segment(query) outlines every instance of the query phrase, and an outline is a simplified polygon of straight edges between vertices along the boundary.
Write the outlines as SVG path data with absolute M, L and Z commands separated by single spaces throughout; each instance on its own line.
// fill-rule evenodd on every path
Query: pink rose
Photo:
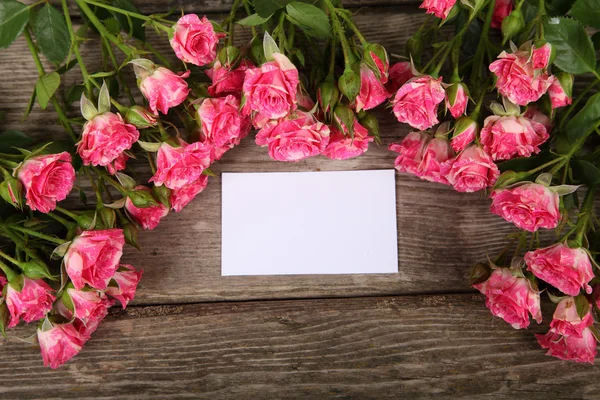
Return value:
M 560 359 L 593 364 L 597 354 L 596 345 L 596 340 L 590 329 L 588 328 L 583 330 L 581 337 L 572 336 L 566 337 L 559 334 L 551 330 L 545 335 L 536 334 L 536 337 L 541 347 L 549 350 L 546 354 Z
M 583 319 L 578 314 L 575 303 L 575 299 L 572 297 L 565 297 L 559 302 L 553 315 L 553 319 L 550 325 L 551 330 L 563 336 L 573 336 L 581 338 L 585 329 L 594 323 L 590 307 L 590 310 Z
M 185 73 L 177 74 L 164 67 L 158 67 L 151 73 L 141 78 L 139 85 L 141 92 L 148 101 L 150 110 L 155 114 L 159 111 L 164 114 L 168 113 L 169 109 L 177 106 L 185 100 L 190 91 L 184 78 L 189 77 L 190 71 L 186 71 Z
M 393 143 L 389 145 L 389 150 L 399 153 L 395 161 L 395 168 L 401 172 L 406 172 L 417 175 L 423 156 L 425 147 L 432 137 L 431 135 L 424 132 L 415 132 L 413 131 L 406 135 L 401 143 Z
M 44 331 L 38 328 L 37 333 L 38 341 L 40 346 L 42 357 L 44 361 L 44 366 L 49 366 L 53 369 L 56 369 L 74 356 L 79 353 L 86 341 L 72 323 L 54 324 L 51 329 Z
M 457 0 L 424 0 L 419 8 L 428 10 L 425 12 L 428 14 L 432 14 L 441 19 L 446 19 Z
M 398 91 L 392 103 L 394 113 L 399 122 L 404 122 L 417 129 L 421 130 L 425 130 L 438 123 L 437 112 L 438 104 L 442 102 L 445 97 L 445 93 L 441 83 L 441 78 L 435 79 L 427 75 L 413 78 L 403 85 Z
M 270 157 L 278 161 L 285 161 L 292 162 L 297 161 L 320 154 L 324 151 L 329 141 L 330 130 L 327 125 L 320 122 L 309 112 L 298 111 L 286 119 L 279 121 L 272 121 L 266 124 L 256 135 L 256 143 L 260 146 L 268 146 Z
M 528 327 L 530 323 L 529 313 L 539 325 L 542 320 L 539 292 L 533 289 L 529 280 L 523 277 L 515 277 L 508 268 L 498 268 L 493 270 L 488 280 L 482 283 L 473 286 L 486 296 L 486 305 L 490 310 L 493 315 L 503 319 L 515 329 L 523 329 Z
M 125 208 L 129 216 L 145 230 L 152 230 L 157 227 L 161 219 L 168 214 L 168 208 L 163 204 L 159 202 L 159 204 L 148 207 L 136 207 L 128 196 L 125 202 Z M 134 190 L 151 192 L 151 191 L 147 186 L 139 185 Z
M 296 109 L 296 99 L 297 87 L 299 82 L 298 71 L 288 58 L 282 54 L 276 53 L 273 56 L 275 60 L 266 63 L 258 67 L 250 68 L 245 71 L 245 80 L 243 86 L 243 91 L 246 98 L 246 104 L 251 111 L 259 112 L 269 119 L 275 119 L 285 117 L 287 114 Z
M 211 69 L 204 71 L 213 83 L 208 87 L 208 93 L 213 97 L 219 97 L 228 95 L 232 95 L 238 98 L 242 96 L 243 85 L 245 77 L 245 71 L 254 66 L 249 60 L 243 59 L 237 68 L 231 70 L 224 66 L 217 60 Z
M 390 96 L 396 93 L 398 89 L 414 76 L 412 68 L 411 63 L 407 61 L 399 62 L 394 64 L 390 67 L 389 72 L 388 80 L 385 86 Z
M 488 187 L 493 186 L 500 174 L 500 171 L 489 155 L 482 150 L 479 146 L 473 144 L 462 151 L 456 158 L 448 160 L 441 165 L 440 172 L 457 191 L 462 192 L 474 192 Z
M 177 57 L 184 62 L 193 64 L 199 66 L 203 66 L 212 62 L 216 57 L 216 49 L 220 37 L 224 37 L 226 34 L 216 34 L 211 23 L 205 16 L 201 19 L 196 14 L 188 14 L 181 17 L 173 27 L 173 35 L 170 39 L 170 43 Z
M 467 108 L 469 97 L 465 85 L 460 83 L 450 85 L 446 90 L 445 103 L 446 107 L 454 118 L 458 118 L 464 114 Z
M 504 51 L 499 55 L 497 60 L 490 64 L 489 70 L 497 76 L 496 88 L 500 94 L 506 97 L 513 103 L 520 105 L 527 105 L 528 103 L 536 101 L 545 93 L 552 82 L 547 72 L 543 69 L 535 68 L 531 50 L 520 50 L 515 53 L 509 54 Z M 537 60 L 539 66 L 541 61 Z
M 329 143 L 322 154 L 326 157 L 335 160 L 344 160 L 360 156 L 368 150 L 369 143 L 373 141 L 373 137 L 369 136 L 368 130 L 355 120 L 353 127 L 354 133 L 354 138 L 343 134 L 334 127 L 330 127 L 330 138 Z
M 107 166 L 121 156 L 124 151 L 130 149 L 135 142 L 139 139 L 139 133 L 135 126 L 124 122 L 120 114 L 115 114 L 111 112 L 106 112 L 96 116 L 84 124 L 81 140 L 77 144 L 77 150 L 83 161 L 84 165 L 103 166 Z
M 572 102 L 572 95 L 566 91 L 559 80 L 555 78 L 552 82 L 548 89 L 548 93 L 551 103 L 553 109 L 562 107 L 570 105 Z M 572 80 L 571 83 L 572 86 Z
M 204 190 L 207 185 L 208 181 L 208 175 L 201 175 L 200 178 L 193 182 L 186 185 L 181 188 L 172 190 L 171 193 L 170 201 L 172 209 L 176 212 L 180 211 L 198 194 Z
M 461 117 L 456 123 L 454 128 L 454 132 L 451 141 L 451 145 L 454 151 L 458 153 L 464 149 L 475 140 L 478 131 L 478 127 L 477 122 L 472 119 L 468 117 Z
M 106 288 L 110 278 L 114 275 L 119 263 L 125 241 L 122 229 L 108 229 L 106 230 L 85 231 L 73 239 L 64 257 L 64 263 L 67 273 L 76 289 L 81 289 L 87 284 L 94 288 L 102 290 Z
M 589 283 L 594 276 L 588 253 L 583 248 L 571 248 L 561 242 L 549 247 L 527 252 L 524 258 L 529 270 L 536 276 L 550 284 L 566 294 L 572 296 L 577 296 L 582 288 L 589 294 L 593 291 Z
M 491 212 L 504 218 L 506 221 L 514 223 L 518 228 L 526 230 L 530 232 L 534 232 L 541 228 L 552 229 L 556 227 L 561 219 L 561 215 L 559 209 L 559 198 L 558 194 L 542 184 L 532 183 L 525 183 L 515 187 L 493 191 L 491 195 L 492 200 L 492 204 L 490 208 Z
M 503 20 L 512 12 L 513 8 L 513 0 L 496 0 L 493 12 L 491 24 L 492 28 L 500 29 Z
M 0 273 L 0 292 L 2 292 L 2 291 L 6 285 L 7 285 L 8 281 L 5 275 L 1 270 Z
M 109 173 L 109 174 L 113 175 L 120 171 L 124 170 L 126 168 L 126 164 L 129 158 L 125 153 L 121 153 L 115 160 L 107 165 L 106 168 Z
M 117 271 L 112 278 L 117 286 L 109 285 L 105 293 L 119 300 L 124 310 L 130 301 L 134 299 L 135 293 L 140 280 L 144 271 L 142 270 L 136 271 L 133 266 L 126 264 L 121 264 L 120 268 Z
M 95 329 L 100 321 L 107 315 L 108 309 L 113 303 L 103 293 L 95 291 L 85 291 L 69 288 L 67 292 L 73 304 L 73 312 L 71 318 L 75 318 L 81 321 L 82 324 L 86 326 L 85 334 L 83 336 L 88 338 Z
M 552 53 L 552 46 L 548 43 L 543 44 L 540 48 L 532 47 L 532 51 L 531 60 L 533 64 L 533 68 L 537 70 L 540 69 L 544 69 L 548 67 L 550 62 L 550 58 Z
M 552 122 L 548 116 L 538 110 L 534 105 L 530 105 L 527 109 L 523 116 L 525 118 L 529 121 L 539 138 L 540 137 L 544 137 L 549 134 L 552 128 Z
M 218 160 L 228 150 L 239 144 L 242 138 L 248 135 L 251 127 L 250 118 L 241 114 L 239 109 L 240 103 L 238 99 L 231 95 L 226 97 L 216 98 L 208 98 L 204 100 L 198 109 L 198 115 L 201 121 L 201 140 L 208 144 L 213 145 L 213 159 Z
M 11 283 L 6 286 L 5 301 L 11 318 L 7 328 L 11 328 L 17 325 L 21 319 L 28 323 L 44 318 L 47 313 L 51 310 L 55 297 L 51 294 L 52 290 L 50 286 L 41 279 L 32 279 L 22 276 L 22 286 L 21 290 L 17 290 Z
M 44 155 L 35 156 L 25 160 L 21 166 L 16 170 L 17 177 L 23 186 L 25 191 L 26 203 L 32 210 L 36 210 L 44 213 L 48 213 L 56 208 L 56 203 L 65 199 L 70 192 L 75 181 L 75 172 L 71 163 L 72 159 L 68 151 L 56 154 Z
M 170 189 L 179 189 L 188 184 L 197 180 L 205 169 L 209 167 L 212 162 L 212 149 L 210 145 L 200 142 L 189 144 L 180 139 L 181 147 L 174 147 L 166 142 L 162 143 L 157 153 L 156 160 L 157 172 L 148 180 L 158 186 L 164 185 Z
M 361 62 L 360 71 L 361 82 L 360 91 L 356 99 L 356 111 L 367 110 L 374 108 L 384 102 L 389 96 L 389 94 L 380 80 L 376 77 L 374 72 L 365 64 Z
M 518 156 L 523 157 L 527 157 L 540 152 L 539 146 L 548 140 L 549 136 L 545 129 L 536 131 L 528 119 L 518 116 L 499 116 L 493 115 L 486 118 L 480 134 L 481 143 L 485 151 L 490 154 L 493 160 L 508 160 Z

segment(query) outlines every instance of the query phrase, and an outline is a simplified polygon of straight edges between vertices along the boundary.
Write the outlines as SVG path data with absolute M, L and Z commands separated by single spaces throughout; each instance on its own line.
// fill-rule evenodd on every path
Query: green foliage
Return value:
M 34 24 L 34 32 L 37 40 L 37 44 L 40 50 L 48 60 L 56 64 L 60 64 L 67 56 L 71 45 L 71 41 L 66 22 L 63 15 L 51 5 L 47 3 L 38 12 Z
M 280 9 L 286 6 L 292 0 L 255 0 L 254 4 L 257 12 L 260 17 L 266 18 L 270 16 Z
M 0 49 L 10 46 L 21 33 L 27 24 L 29 16 L 29 9 L 26 5 L 14 0 L 2 0 L 0 3 Z
M 260 25 L 267 22 L 270 19 L 271 15 L 270 15 L 266 17 L 262 17 L 258 14 L 253 14 L 249 16 L 238 21 L 237 20 L 237 24 L 244 26 L 255 26 Z
M 600 0 L 577 0 L 573 5 L 570 10 L 569 14 L 575 18 L 584 25 L 594 27 L 600 29 Z
M 574 179 L 579 182 L 588 185 L 595 185 L 600 184 L 600 171 L 597 166 L 596 166 L 590 162 L 583 160 L 577 160 L 571 160 L 571 167 Z
M 290 21 L 296 25 L 308 35 L 319 38 L 326 38 L 331 37 L 331 27 L 329 19 L 323 10 L 310 4 L 298 2 L 293 2 L 286 5 L 286 11 Z
M 2 148 L 2 152 L 9 153 L 20 153 L 14 147 L 25 148 L 32 144 L 33 140 L 23 132 L 16 130 L 8 130 L 0 133 L 0 148 Z
M 122 30 L 131 36 L 142 41 L 146 41 L 145 28 L 142 20 L 130 17 L 121 13 L 113 12 L 113 16 L 119 23 Z M 140 10 L 128 0 L 113 0 L 112 5 L 123 10 L 141 14 Z
M 60 75 L 56 72 L 52 72 L 52 73 L 41 76 L 38 80 L 35 87 L 37 98 L 41 108 L 44 109 L 46 108 L 50 100 L 58 88 L 60 84 Z
M 565 72 L 576 74 L 581 74 L 594 71 L 596 67 L 596 58 L 594 48 L 589 36 L 581 24 L 575 20 L 567 18 L 552 17 L 544 20 L 545 39 L 556 49 L 556 57 L 554 64 Z
M 567 136 L 571 144 L 594 131 L 600 126 L 600 93 L 597 93 L 588 99 L 587 103 L 585 105 L 568 123 L 566 127 Z

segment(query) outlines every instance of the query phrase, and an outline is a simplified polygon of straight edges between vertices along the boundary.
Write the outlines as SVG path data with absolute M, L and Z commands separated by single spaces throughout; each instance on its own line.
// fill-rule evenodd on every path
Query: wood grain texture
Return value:
M 597 399 L 600 395 L 600 371 L 597 367 L 563 362 L 544 355 L 531 331 L 515 330 L 501 320 L 491 317 L 479 295 L 439 295 L 349 299 L 226 303 L 178 306 L 135 307 L 109 317 L 79 355 L 60 370 L 43 369 L 37 347 L 16 342 L 3 346 L 0 370 L 0 397 L 8 399 L 58 398 L 179 399 L 183 398 L 206 399 L 367 399 L 442 398 L 547 399 Z M 535 326 L 532 331 L 543 332 L 547 327 Z

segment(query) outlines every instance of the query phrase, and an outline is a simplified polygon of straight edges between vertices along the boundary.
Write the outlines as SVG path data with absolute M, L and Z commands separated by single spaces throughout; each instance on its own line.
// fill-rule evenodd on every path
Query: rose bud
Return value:
M 211 146 L 200 142 L 189 144 L 180 139 L 181 147 L 174 147 L 166 142 L 162 143 L 157 153 L 156 161 L 157 171 L 149 181 L 155 183 L 155 185 L 164 185 L 171 189 L 178 189 L 198 179 L 202 173 L 212 162 L 211 152 L 212 152 Z
M 468 116 L 465 116 L 458 119 L 455 124 L 451 141 L 451 145 L 454 151 L 458 153 L 464 149 L 475 140 L 477 134 L 478 128 L 477 122 L 472 118 Z
M 350 67 L 346 66 L 346 67 L 343 73 L 338 79 L 338 87 L 341 93 L 345 96 L 350 100 L 354 100 L 359 95 L 361 87 L 361 77 L 360 73 L 356 67 L 357 71 Z
M 537 277 L 545 281 L 558 289 L 564 293 L 571 296 L 579 295 L 580 289 L 584 289 L 588 294 L 593 291 L 589 283 L 594 276 L 590 260 L 588 253 L 582 248 L 571 248 L 562 243 L 558 243 L 552 246 L 525 253 L 524 258 L 529 270 Z
M 378 121 L 376 117 L 372 114 L 368 113 L 360 113 L 363 114 L 359 116 L 359 121 L 360 125 L 364 126 L 371 135 L 375 137 L 378 142 L 380 142 L 380 133 Z
M 555 78 L 549 88 L 548 93 L 553 109 L 566 106 L 572 104 L 572 94 L 573 82 L 574 80 L 573 75 L 561 72 L 555 76 Z
M 155 199 L 160 203 L 164 205 L 168 208 L 172 207 L 171 206 L 170 201 L 171 193 L 171 189 L 170 189 L 165 186 L 164 185 L 160 186 L 153 185 L 151 189 L 152 194 Z
M 102 207 L 98 210 L 98 214 L 99 216 L 103 226 L 107 228 L 112 228 L 115 226 L 116 220 L 116 214 L 114 210 L 110 208 L 106 207 Z
M 129 222 L 125 222 L 122 226 L 123 226 L 123 229 L 124 239 L 126 243 L 138 249 L 139 250 L 140 248 L 138 244 L 138 233 L 139 233 L 138 229 L 134 224 Z
M 550 43 L 544 42 L 540 44 L 536 41 L 534 46 L 531 49 L 531 59 L 534 69 L 546 69 L 550 64 L 551 59 L 553 59 L 553 49 Z
M 503 21 L 512 11 L 514 6 L 513 4 L 513 0 L 496 0 L 492 16 L 491 26 L 496 29 L 500 29 Z
M 7 203 L 12 205 L 18 209 L 22 209 L 22 195 L 23 185 L 18 180 L 11 176 L 7 174 L 4 179 L 0 184 L 0 195 Z
M 594 323 L 590 307 L 585 315 L 582 319 L 578 314 L 575 298 L 569 296 L 564 298 L 559 302 L 553 315 L 553 318 L 550 327 L 554 332 L 564 336 L 573 336 L 581 338 L 585 329 Z M 583 301 L 588 302 L 584 297 Z
M 503 20 L 501 24 L 501 28 L 503 39 L 503 43 L 505 43 L 519 33 L 525 26 L 525 20 L 523 14 L 520 9 L 515 9 L 505 18 Z
M 106 112 L 95 116 L 84 124 L 81 140 L 77 144 L 77 151 L 83 161 L 84 165 L 103 166 L 107 166 L 117 159 L 124 151 L 130 149 L 135 142 L 139 139 L 139 133 L 135 126 L 130 124 L 125 123 L 121 115 L 110 112 Z
M 534 232 L 541 228 L 552 229 L 556 227 L 560 221 L 561 217 L 559 209 L 559 195 L 546 186 L 538 183 L 525 183 L 514 187 L 493 191 L 491 195 L 492 200 L 492 204 L 490 208 L 491 212 L 504 218 L 506 221 L 514 223 L 518 228 L 526 230 L 530 232 Z
M 392 102 L 394 113 L 399 122 L 404 122 L 417 129 L 422 130 L 426 130 L 439 122 L 437 116 L 437 106 L 445 99 L 445 92 L 441 84 L 441 79 L 435 79 L 429 75 L 425 75 L 411 79 L 400 88 Z
M 583 330 L 581 337 L 573 336 L 562 336 L 551 329 L 547 334 L 543 335 L 536 334 L 536 337 L 541 347 L 548 350 L 547 355 L 555 357 L 564 360 L 593 364 L 597 354 L 596 343 L 596 339 L 589 327 Z
M 201 20 L 196 14 L 188 14 L 181 17 L 173 27 L 173 32 L 170 38 L 170 43 L 177 57 L 184 62 L 193 64 L 199 66 L 203 66 L 212 62 L 216 57 L 216 49 L 220 38 L 225 36 L 225 34 L 215 32 L 211 22 L 204 16 Z
M 148 128 L 156 125 L 156 116 L 149 111 L 145 108 L 140 106 L 133 106 L 127 110 L 125 117 L 125 121 L 139 129 Z
M 269 119 L 275 119 L 284 117 L 290 112 L 296 109 L 296 99 L 297 87 L 299 82 L 298 71 L 288 58 L 282 54 L 278 53 L 273 54 L 274 61 L 267 62 L 259 67 L 250 68 L 245 71 L 245 78 L 243 86 L 243 91 L 246 98 L 246 106 L 252 111 L 261 113 Z
M 56 369 L 74 356 L 79 353 L 87 339 L 84 338 L 71 322 L 64 324 L 53 324 L 50 329 L 38 328 L 37 333 L 38 341 L 40 346 L 42 357 L 44 361 L 44 366 Z
M 400 87 L 406 83 L 409 80 L 414 77 L 413 71 L 411 63 L 407 61 L 399 62 L 392 65 L 389 72 L 388 80 L 385 85 L 387 91 L 389 92 L 390 96 L 394 95 Z
M 126 197 L 125 208 L 127 212 L 136 223 L 146 230 L 151 230 L 157 227 L 161 219 L 168 214 L 168 207 L 161 203 L 159 203 L 154 200 L 154 205 L 147 205 L 148 203 L 136 205 L 130 197 Z M 135 192 L 144 192 L 152 196 L 150 189 L 144 186 L 139 186 L 135 188 Z M 146 205 L 145 207 L 141 205 Z
M 389 61 L 387 53 L 384 47 L 378 44 L 371 43 L 366 45 L 363 54 L 363 59 L 367 66 L 373 71 L 380 82 L 384 84 L 388 81 L 389 67 Z
M 123 252 L 123 248 L 125 241 L 122 229 L 106 229 L 108 230 L 85 231 L 73 239 L 64 257 L 64 265 L 67 273 L 76 289 L 81 289 L 87 284 L 94 288 L 101 290 L 105 289 L 109 280 L 114 274 L 117 268 Z
M 18 275 L 10 281 L 6 287 L 5 300 L 11 318 L 7 328 L 12 328 L 18 324 L 20 319 L 28 323 L 44 318 L 47 313 L 52 309 L 52 304 L 56 298 L 51 294 L 52 289 L 46 282 L 41 279 L 31 279 L 22 275 Z
M 71 163 L 72 159 L 68 151 L 56 154 L 44 155 L 36 156 L 26 159 L 16 171 L 16 175 L 23 187 L 25 191 L 26 204 L 34 211 L 39 211 L 43 213 L 48 213 L 56 208 L 56 203 L 65 199 L 72 189 L 75 179 L 75 171 Z
M 171 191 L 170 201 L 172 210 L 176 212 L 180 212 L 195 196 L 204 190 L 207 185 L 208 181 L 208 175 L 201 175 L 199 179 L 180 188 Z
M 493 270 L 488 280 L 472 286 L 486 296 L 486 305 L 494 316 L 500 317 L 508 323 L 515 329 L 523 329 L 528 327 L 530 323 L 529 313 L 538 324 L 542 322 L 539 291 L 535 290 L 527 278 L 515 276 L 508 268 L 498 268 Z
M 216 98 L 208 98 L 204 100 L 198 109 L 198 116 L 201 121 L 201 138 L 202 142 L 213 146 L 213 159 L 218 160 L 228 150 L 240 144 L 241 139 L 248 135 L 251 127 L 251 122 L 249 117 L 242 115 L 239 109 L 241 104 L 238 99 L 231 95 L 226 97 Z
M 302 88 L 301 90 L 301 85 L 298 86 L 298 91 L 296 95 L 296 100 L 298 107 L 300 107 L 302 111 L 310 111 L 314 109 L 315 103 L 312 99 L 308 93 L 306 93 Z
M 367 110 L 374 108 L 384 102 L 389 96 L 389 94 L 380 80 L 376 77 L 374 72 L 365 64 L 361 62 L 360 71 L 360 91 L 358 95 L 355 99 L 356 111 Z
M 536 131 L 528 119 L 518 116 L 511 115 L 507 116 L 499 116 L 493 115 L 486 118 L 480 134 L 481 143 L 485 151 L 491 155 L 493 160 L 508 160 L 517 157 L 527 157 L 540 152 L 539 146 L 549 139 L 549 135 L 545 129 Z
M 120 301 L 123 310 L 125 309 L 130 301 L 134 299 L 136 289 L 144 271 L 142 270 L 136 271 L 133 266 L 126 264 L 121 264 L 121 265 L 113 277 L 111 283 L 105 291 L 106 294 L 111 296 Z M 112 283 L 114 281 L 115 287 Z
M 31 259 L 25 262 L 21 262 L 19 266 L 23 272 L 23 275 L 28 278 L 35 280 L 44 278 L 52 280 L 54 279 L 48 268 L 48 267 L 44 261 L 36 259 Z
M 464 83 L 453 83 L 446 88 L 446 92 L 445 103 L 446 107 L 454 118 L 458 118 L 464 114 L 466 110 L 469 99 L 469 94 L 467 89 Z
M 356 118 L 356 115 L 353 110 L 344 104 L 340 103 L 335 108 L 333 118 L 336 127 L 343 133 L 352 137 L 354 133 L 353 129 Z
M 63 296 L 63 302 L 70 313 L 71 313 L 70 318 L 76 318 L 82 321 L 84 324 L 90 321 L 95 321 L 99 319 L 103 319 L 106 316 L 108 307 L 111 303 L 103 293 L 95 291 L 85 291 L 72 288 L 68 288 Z
M 322 154 L 326 157 L 336 160 L 344 160 L 360 156 L 368 150 L 369 143 L 375 139 L 367 134 L 369 134 L 366 128 L 361 125 L 358 121 L 355 121 L 353 127 L 354 133 L 354 137 L 350 137 L 347 133 L 344 134 L 334 127 L 330 127 L 330 138 L 329 143 Z
M 159 204 L 152 193 L 147 187 L 143 186 L 138 186 L 128 191 L 127 195 L 127 199 L 130 203 L 136 207 L 141 208 L 155 207 Z
M 255 141 L 260 146 L 268 146 L 269 154 L 274 160 L 281 161 L 293 162 L 297 161 L 320 154 L 324 151 L 329 141 L 330 131 L 328 127 L 317 120 L 312 114 L 306 112 L 298 111 L 286 119 L 279 121 L 272 121 L 268 123 L 257 133 Z
M 190 91 L 187 83 L 184 79 L 188 77 L 190 73 L 189 70 L 184 73 L 175 73 L 164 67 L 158 67 L 148 60 L 144 59 L 137 59 L 132 61 L 140 90 L 149 103 L 150 110 L 155 114 L 159 111 L 164 114 L 168 113 L 169 109 L 180 105 L 187 97 Z
M 424 0 L 422 4 L 421 4 L 419 8 L 428 10 L 425 12 L 428 14 L 432 14 L 441 19 L 446 19 L 448 16 L 451 10 L 454 6 L 457 0 Z
M 242 94 L 244 79 L 246 70 L 255 66 L 248 60 L 244 59 L 240 63 L 238 67 L 233 70 L 223 66 L 219 61 L 216 61 L 211 69 L 205 71 L 206 75 L 211 79 L 212 83 L 208 88 L 209 95 L 213 97 L 222 97 L 230 95 L 240 98 Z
M 328 113 L 335 108 L 339 100 L 340 94 L 339 90 L 336 83 L 331 80 L 326 80 L 320 84 L 317 93 L 317 99 L 320 107 L 323 112 Z
M 109 174 L 114 175 L 119 171 L 125 170 L 127 161 L 129 160 L 129 158 L 125 153 L 121 153 L 115 160 L 107 165 L 106 166 L 107 171 Z
M 441 165 L 440 173 L 448 180 L 449 184 L 453 186 L 456 191 L 463 192 L 473 192 L 493 186 L 500 174 L 500 171 L 489 155 L 479 146 L 473 144 L 464 149 L 456 158 L 448 160 Z

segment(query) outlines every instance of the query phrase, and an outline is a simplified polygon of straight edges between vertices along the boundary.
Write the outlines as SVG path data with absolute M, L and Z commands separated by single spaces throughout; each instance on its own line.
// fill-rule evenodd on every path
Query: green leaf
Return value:
M 580 74 L 594 71 L 596 67 L 596 60 L 594 48 L 588 35 L 582 25 L 575 20 L 568 18 L 553 17 L 551 18 L 545 18 L 543 23 L 545 35 L 545 39 L 556 49 L 556 57 L 554 64 L 565 72 L 575 74 Z
M 39 11 L 35 19 L 34 28 L 35 35 L 37 40 L 37 44 L 40 50 L 48 60 L 56 64 L 60 64 L 66 57 L 69 52 L 71 41 L 66 22 L 62 13 L 47 3 Z
M 270 16 L 280 9 L 286 6 L 292 0 L 255 0 L 254 3 L 255 8 L 259 16 L 266 18 Z
M 600 32 L 596 32 L 596 33 L 592 35 L 591 39 L 595 49 L 598 50 L 600 49 Z
M 569 14 L 575 18 L 581 23 L 586 26 L 591 26 L 596 28 L 600 28 L 600 0 L 577 0 L 570 10 Z
M 29 9 L 26 5 L 14 0 L 2 0 L 0 3 L 0 49 L 10 46 L 19 35 L 20 35 L 28 21 L 29 15 Z
M 36 90 L 34 89 L 31 95 L 27 106 L 24 114 L 22 120 L 25 120 L 32 110 L 33 106 L 35 102 L 36 96 Z
M 37 97 L 40 105 L 42 109 L 46 108 L 51 98 L 60 85 L 60 75 L 56 72 L 52 72 L 52 73 L 41 76 L 38 80 L 35 87 Z
M 14 150 L 13 147 L 23 148 L 27 147 L 34 141 L 28 136 L 23 132 L 16 130 L 8 130 L 0 133 L 0 147 L 3 152 L 18 153 L 18 151 Z
M 329 18 L 322 9 L 307 3 L 293 2 L 286 6 L 286 11 L 290 21 L 296 25 L 308 35 L 319 38 L 326 38 L 331 37 L 331 27 Z
M 575 304 L 578 316 L 583 319 L 588 313 L 590 307 L 589 302 L 585 296 L 583 295 L 579 295 L 575 297 L 574 296 Z
M 115 74 L 116 72 L 117 71 L 112 71 L 104 72 L 106 71 L 102 71 L 90 75 L 91 78 L 103 78 L 111 76 Z
M 146 40 L 145 32 L 144 21 L 140 19 L 129 17 L 123 14 L 119 13 L 113 12 L 113 15 L 119 22 L 123 31 L 128 33 L 133 37 L 142 41 Z M 128 0 L 113 0 L 112 5 L 126 11 L 142 14 L 139 9 Z
M 110 33 L 113 35 L 117 35 L 121 30 L 122 28 L 120 23 L 116 18 L 112 17 L 102 21 L 102 22 L 108 31 Z
M 260 25 L 266 22 L 270 19 L 272 15 L 270 15 L 266 17 L 261 17 L 261 16 L 257 14 L 253 14 L 241 20 L 237 21 L 237 24 L 244 26 L 255 26 Z
M 567 136 L 571 144 L 581 137 L 586 136 L 596 129 L 597 129 L 600 124 L 600 93 L 598 93 L 590 97 L 585 105 L 568 123 L 566 127 Z
M 573 178 L 577 181 L 589 185 L 595 185 L 600 184 L 600 170 L 595 165 L 590 162 L 583 160 L 576 160 L 571 160 L 571 167 L 573 174 Z

